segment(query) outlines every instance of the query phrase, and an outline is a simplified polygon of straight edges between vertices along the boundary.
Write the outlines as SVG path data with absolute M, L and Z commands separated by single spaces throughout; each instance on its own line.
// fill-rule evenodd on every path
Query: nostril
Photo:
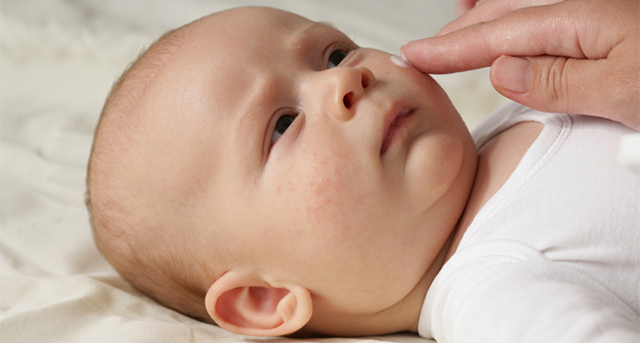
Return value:
M 361 77 L 361 84 L 363 89 L 367 89 L 368 88 L 370 84 L 370 80 L 368 75 L 365 74 L 367 73 L 363 73 L 363 75 Z
M 351 92 L 349 92 L 343 97 L 343 101 L 344 105 L 347 109 L 350 109 L 351 106 L 353 93 Z

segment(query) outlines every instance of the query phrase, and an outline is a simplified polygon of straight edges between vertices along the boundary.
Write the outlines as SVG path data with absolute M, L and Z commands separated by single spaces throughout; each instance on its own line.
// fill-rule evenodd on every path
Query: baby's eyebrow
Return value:
M 333 29 L 339 31 L 339 30 L 336 26 L 329 22 L 321 21 L 317 21 L 319 22 L 314 22 L 314 23 L 303 30 L 300 35 L 303 39 L 307 37 L 312 36 L 315 32 L 319 30 L 328 28 Z

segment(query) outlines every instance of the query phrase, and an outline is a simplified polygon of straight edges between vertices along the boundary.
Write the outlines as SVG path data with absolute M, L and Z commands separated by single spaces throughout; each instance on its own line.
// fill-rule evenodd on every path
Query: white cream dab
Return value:
M 396 55 L 391 55 L 390 58 L 393 64 L 394 64 L 402 68 L 409 68 L 409 65 L 400 57 Z

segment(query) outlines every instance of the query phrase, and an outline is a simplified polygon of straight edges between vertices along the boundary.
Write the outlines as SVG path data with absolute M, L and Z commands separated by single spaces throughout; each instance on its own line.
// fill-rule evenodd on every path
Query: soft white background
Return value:
M 87 214 L 83 204 L 85 170 L 94 127 L 103 101 L 113 81 L 140 50 L 164 32 L 212 12 L 240 5 L 266 5 L 283 8 L 317 20 L 331 21 L 360 44 L 397 53 L 402 42 L 432 35 L 454 16 L 454 0 L 391 1 L 299 0 L 261 1 L 181 0 L 3 0 L 1 4 L 0 107 L 1 148 L 0 287 L 0 342 L 253 342 L 257 339 L 231 335 L 216 327 L 202 324 L 155 304 L 122 281 L 96 250 L 91 237 Z M 502 101 L 489 84 L 486 70 L 437 77 L 449 94 L 469 125 L 473 126 Z M 414 335 L 395 335 L 362 339 L 312 339 L 303 342 L 425 342 Z M 274 339 L 279 343 L 289 339 Z

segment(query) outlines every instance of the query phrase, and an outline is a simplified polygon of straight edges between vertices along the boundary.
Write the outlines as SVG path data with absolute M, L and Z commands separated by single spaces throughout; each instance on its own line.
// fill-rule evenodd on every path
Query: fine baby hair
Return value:
M 95 239 L 102 253 L 126 280 L 164 305 L 238 333 L 253 335 L 284 335 L 299 331 L 339 335 L 370 335 L 415 329 L 420 302 L 444 257 L 448 240 L 464 207 L 474 175 L 476 151 L 465 125 L 438 83 L 385 52 L 359 47 L 334 27 L 279 10 L 251 7 L 218 12 L 165 34 L 120 77 L 107 100 L 96 133 L 88 175 L 89 202 Z

